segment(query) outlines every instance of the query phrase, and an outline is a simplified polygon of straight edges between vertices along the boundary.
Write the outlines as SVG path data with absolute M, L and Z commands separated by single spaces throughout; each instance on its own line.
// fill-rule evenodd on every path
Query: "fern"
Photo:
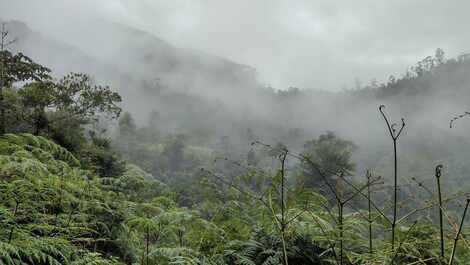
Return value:
M 6 149 L 15 150 L 22 150 L 20 149 L 31 151 L 34 149 L 39 149 L 43 150 L 53 156 L 57 160 L 61 160 L 67 163 L 72 166 L 79 166 L 79 162 L 72 153 L 71 153 L 64 148 L 43 137 L 39 136 L 35 136 L 30 134 L 5 134 L 0 137 L 0 145 L 5 146 Z M 31 154 L 41 155 L 45 155 L 41 152 L 36 151 Z
M 189 248 L 180 247 L 176 248 L 153 248 L 149 255 L 152 261 L 152 264 L 157 264 L 157 263 L 161 264 L 190 265 L 197 265 L 201 264 L 201 253 Z

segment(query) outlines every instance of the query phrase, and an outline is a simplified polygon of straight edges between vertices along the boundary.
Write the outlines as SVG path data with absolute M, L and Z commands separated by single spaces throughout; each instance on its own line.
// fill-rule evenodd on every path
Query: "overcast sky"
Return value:
M 56 39 L 60 39 L 60 27 L 78 18 L 83 19 L 98 17 L 125 24 L 147 31 L 177 46 L 196 49 L 226 57 L 237 62 L 257 67 L 260 81 L 281 89 L 291 86 L 322 89 L 339 90 L 344 86 L 353 87 L 355 78 L 359 77 L 365 85 L 374 77 L 384 82 L 390 74 L 399 75 L 419 60 L 434 53 L 436 48 L 443 48 L 449 58 L 464 52 L 470 52 L 470 0 L 444 0 L 316 0 L 294 1 L 254 0 L 77 0 L 0 0 L 0 18 L 8 20 L 13 19 L 23 20 L 31 27 L 48 35 L 55 34 Z

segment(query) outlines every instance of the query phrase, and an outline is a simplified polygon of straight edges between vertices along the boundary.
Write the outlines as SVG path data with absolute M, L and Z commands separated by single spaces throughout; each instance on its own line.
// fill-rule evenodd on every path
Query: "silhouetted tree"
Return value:
M 329 131 L 321 135 L 316 139 L 309 141 L 304 144 L 303 155 L 319 165 L 333 171 L 349 173 L 355 168 L 355 164 L 351 160 L 351 156 L 356 147 L 352 142 L 340 138 L 330 131 Z M 320 186 L 318 185 L 323 185 L 324 181 L 315 169 L 308 163 L 301 163 L 301 176 L 299 176 L 299 181 L 305 186 L 310 188 Z M 324 174 L 327 178 L 331 179 L 331 183 L 335 183 L 334 175 L 326 172 Z

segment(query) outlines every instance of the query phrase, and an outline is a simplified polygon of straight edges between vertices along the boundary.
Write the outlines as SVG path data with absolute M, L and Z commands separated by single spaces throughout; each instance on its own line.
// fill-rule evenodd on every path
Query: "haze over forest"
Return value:
M 196 2 L 184 1 L 24 1 L 0 1 L 0 21 L 8 30 L 8 40 L 16 40 L 5 48 L 12 54 L 24 54 L 36 63 L 50 69 L 46 76 L 26 76 L 12 72 L 14 82 L 2 82 L 4 114 L 8 118 L 0 142 L 10 146 L 22 142 L 8 137 L 44 137 L 74 156 L 80 166 L 55 157 L 90 173 L 97 182 L 96 189 L 108 188 L 124 196 L 118 200 L 135 203 L 155 203 L 156 197 L 171 200 L 172 206 L 152 205 L 165 212 L 191 214 L 203 227 L 216 226 L 224 236 L 202 244 L 205 232 L 189 226 L 175 234 L 150 234 L 147 228 L 134 235 L 135 245 L 125 248 L 122 228 L 104 235 L 113 244 L 75 245 L 88 251 L 87 258 L 98 257 L 128 264 L 187 264 L 171 258 L 174 253 L 186 258 L 183 247 L 191 250 L 192 264 L 293 264 L 380 264 L 394 261 L 383 236 L 373 236 L 382 251 L 375 256 L 350 242 L 343 255 L 343 244 L 364 231 L 352 231 L 346 241 L 342 230 L 343 204 L 337 220 L 318 213 L 331 227 L 332 236 L 310 239 L 300 218 L 309 210 L 296 205 L 291 231 L 281 230 L 281 241 L 273 243 L 272 263 L 264 263 L 249 253 L 243 253 L 252 263 L 243 263 L 244 259 L 224 256 L 230 251 L 243 252 L 231 244 L 275 239 L 275 225 L 257 215 L 257 209 L 271 210 L 276 224 L 287 230 L 284 196 L 279 209 L 266 209 L 241 198 L 246 188 L 266 196 L 273 184 L 267 179 L 259 179 L 257 171 L 285 180 L 294 199 L 304 198 L 299 189 L 318 193 L 332 210 L 338 208 L 321 173 L 307 169 L 302 156 L 307 155 L 319 166 L 339 171 L 325 175 L 342 195 L 342 173 L 359 188 L 368 171 L 381 178 L 373 199 L 385 205 L 393 201 L 393 187 L 399 199 L 411 203 L 400 205 L 399 214 L 415 209 L 418 202 L 434 200 L 421 185 L 435 186 L 436 165 L 443 165 L 444 184 L 442 190 L 448 195 L 469 193 L 470 119 L 451 119 L 470 111 L 470 37 L 468 13 L 470 2 L 410 1 L 298 1 L 294 3 L 275 1 Z M 89 107 L 95 111 L 73 113 L 74 102 L 87 103 L 78 90 L 65 102 L 59 89 L 71 88 L 80 77 L 62 78 L 72 72 L 85 74 L 91 78 L 76 86 L 87 84 L 110 86 Z M 243 214 L 246 227 L 232 227 L 227 224 L 237 218 L 228 215 L 219 220 L 209 207 L 224 209 L 237 200 L 248 208 Z M 11 212 L 5 229 L 10 246 L 14 229 L 10 227 L 17 214 L 12 202 L 1 202 L 5 210 Z M 358 195 L 345 210 L 354 220 L 356 211 L 365 210 L 368 201 Z M 462 201 L 448 200 L 449 217 L 458 220 L 465 205 Z M 55 227 L 63 212 L 65 223 L 72 222 L 76 209 L 68 204 L 55 215 Z M 287 254 L 286 240 L 293 248 L 309 244 L 316 254 Z M 142 186 L 123 188 L 116 183 L 130 176 L 142 178 Z M 394 160 L 392 136 L 403 123 L 404 127 L 397 142 L 398 158 Z M 40 100 L 44 83 L 57 90 L 45 102 Z M 231 184 L 207 176 L 201 168 L 224 175 Z M 396 194 L 394 204 L 383 208 L 385 220 L 398 208 Z M 433 258 L 439 264 L 438 245 L 420 258 Z M 119 226 L 143 214 L 136 212 L 115 221 Z M 463 246 L 456 261 L 464 265 L 470 258 Z M 404 265 L 418 257 L 395 255 Z M 437 220 L 435 209 L 428 206 L 426 218 Z M 424 254 L 424 243 L 408 247 Z M 395 239 L 396 213 L 393 213 L 392 238 Z M 390 132 L 378 106 L 392 125 Z M 452 228 L 447 228 L 447 240 L 451 243 Z M 414 222 L 403 222 L 403 233 Z M 288 172 L 275 171 L 285 163 Z M 230 229 L 244 231 L 239 238 Z M 102 235 L 90 233 L 95 241 Z M 164 253 L 163 246 L 176 252 Z M 459 222 L 447 220 L 449 227 Z M 341 246 L 328 243 L 331 238 Z M 4 264 L 21 264 L 3 260 Z M 3 170 L 0 175 L 12 177 Z M 6 151 L 3 156 L 16 156 Z M 275 213 L 282 210 L 280 220 Z M 389 228 L 375 228 L 382 232 Z

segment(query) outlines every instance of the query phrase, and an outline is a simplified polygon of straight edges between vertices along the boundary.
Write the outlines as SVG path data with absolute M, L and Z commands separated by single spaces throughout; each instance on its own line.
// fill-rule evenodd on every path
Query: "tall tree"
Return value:
M 9 32 L 6 27 L 6 23 L 3 23 L 0 35 L 0 134 L 6 133 L 6 122 L 5 111 L 6 111 L 4 99 L 4 88 L 9 87 L 16 82 L 31 80 L 38 81 L 50 78 L 49 74 L 50 70 L 43 66 L 36 63 L 28 57 L 22 54 L 23 53 L 14 54 L 7 50 L 8 46 L 16 42 L 16 38 L 9 40 L 8 37 Z
M 348 173 L 354 169 L 355 165 L 351 160 L 351 156 L 356 147 L 352 142 L 343 139 L 337 136 L 333 132 L 329 131 L 321 135 L 316 139 L 308 141 L 304 144 L 304 148 L 302 154 L 331 172 L 343 172 Z M 312 188 L 324 183 L 322 178 L 314 168 L 308 163 L 301 163 L 301 171 L 300 182 L 307 187 Z M 336 182 L 332 173 L 325 172 L 325 175 L 332 184 Z
M 82 74 L 77 74 L 73 73 L 68 75 L 56 82 L 49 80 L 30 83 L 17 90 L 23 105 L 30 110 L 29 116 L 33 122 L 34 133 L 38 134 L 40 130 L 49 126 L 55 123 L 71 119 L 77 119 L 87 123 L 98 119 L 99 115 L 107 115 L 111 118 L 117 118 L 121 112 L 121 108 L 117 104 L 122 100 L 118 93 L 111 91 L 109 87 L 105 86 L 93 85 L 89 76 Z

